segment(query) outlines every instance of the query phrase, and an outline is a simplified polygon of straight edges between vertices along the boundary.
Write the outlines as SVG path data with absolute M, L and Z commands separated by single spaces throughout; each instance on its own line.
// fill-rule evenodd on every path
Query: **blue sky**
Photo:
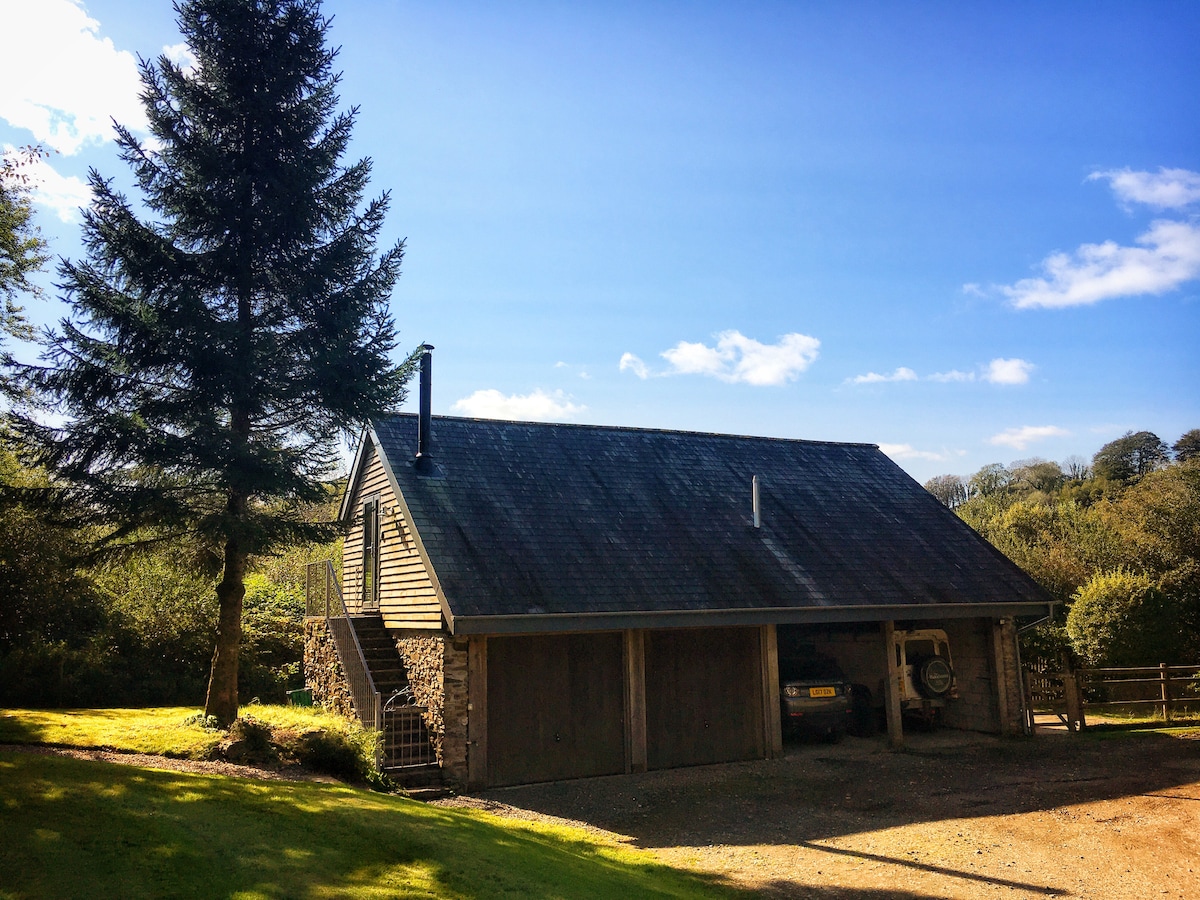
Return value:
M 1128 430 L 1151 429 L 1170 442 L 1200 423 L 1200 123 L 1194 111 L 1200 76 L 1200 5 L 1193 3 L 428 3 L 327 1 L 340 54 L 342 104 L 361 107 L 352 152 L 374 159 L 373 189 L 392 193 L 387 239 L 408 238 L 404 272 L 392 300 L 404 350 L 426 341 L 436 345 L 434 412 L 878 443 L 917 479 L 1030 457 L 1086 456 Z M 139 127 L 133 54 L 180 53 L 170 3 L 125 0 L 0 0 L 7 27 L 0 42 L 0 144 L 43 142 L 60 150 L 41 174 L 39 222 L 55 253 L 77 258 L 79 185 L 89 166 L 127 182 L 111 146 L 109 117 Z M 29 304 L 33 319 L 52 322 L 62 310 L 52 300 Z

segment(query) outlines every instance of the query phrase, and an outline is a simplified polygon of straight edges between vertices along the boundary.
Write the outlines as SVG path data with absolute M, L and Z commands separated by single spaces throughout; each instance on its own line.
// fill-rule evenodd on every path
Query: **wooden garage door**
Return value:
M 647 735 L 647 764 L 652 769 L 730 761 L 763 756 L 762 683 L 758 629 L 752 628 L 653 630 L 646 635 L 645 650 Z
M 500 785 L 619 773 L 624 771 L 624 719 L 622 641 L 620 634 L 598 634 L 489 637 L 487 665 L 488 705 L 487 759 L 489 784 Z

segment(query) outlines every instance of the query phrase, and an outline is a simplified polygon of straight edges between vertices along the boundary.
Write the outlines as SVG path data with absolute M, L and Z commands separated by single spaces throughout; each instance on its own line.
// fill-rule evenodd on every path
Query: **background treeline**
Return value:
M 1066 648 L 1087 665 L 1200 664 L 1200 429 L 1188 431 L 1170 447 L 1152 432 L 1129 433 L 1103 446 L 1090 462 L 1077 456 L 1058 463 L 1038 458 L 986 465 L 968 478 L 948 474 L 931 479 L 924 487 L 1038 581 L 1063 607 L 1053 624 L 1026 633 L 1024 652 L 1057 657 Z
M 54 523 L 15 502 L 0 508 L 0 706 L 66 707 L 85 706 L 197 705 L 204 697 L 216 632 L 217 602 L 213 586 L 219 561 L 177 540 L 155 543 L 132 555 L 97 560 L 80 557 L 89 536 Z M 286 690 L 303 687 L 304 570 L 306 562 L 331 559 L 339 566 L 340 544 L 294 546 L 262 561 L 247 579 L 239 683 L 241 697 L 269 702 L 283 702 Z M 37 484 L 47 476 L 22 466 L 11 449 L 0 449 L 0 485 Z M 335 517 L 341 486 L 330 485 L 328 503 L 308 510 L 312 518 L 327 521 Z

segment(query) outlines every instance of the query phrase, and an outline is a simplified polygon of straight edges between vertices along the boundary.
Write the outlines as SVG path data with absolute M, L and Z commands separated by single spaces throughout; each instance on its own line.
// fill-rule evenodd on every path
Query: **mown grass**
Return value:
M 532 898 L 730 897 L 739 895 L 711 878 L 668 868 L 641 851 L 632 851 L 579 830 L 503 820 L 485 813 L 432 807 L 402 797 L 373 793 L 339 785 L 277 782 L 178 773 L 17 751 L 0 752 L 0 810 L 4 826 L 0 849 L 0 899 L 86 897 L 235 898 Z
M 714 879 L 665 867 L 647 853 L 631 850 L 578 829 L 511 821 L 480 812 L 432 807 L 404 798 L 338 785 L 283 782 L 178 773 L 12 750 L 0 752 L 0 900 L 85 897 L 369 898 L 545 898 L 724 897 L 741 895 Z M 107 749 L 199 759 L 209 755 L 222 734 L 186 722 L 197 710 L 186 708 L 88 710 L 0 710 L 0 743 L 38 744 Z M 296 730 L 354 728 L 344 720 L 315 709 L 256 705 L 242 710 L 275 727 Z
M 0 710 L 0 743 L 41 744 L 142 753 L 192 759 L 208 759 L 224 734 L 187 721 L 195 718 L 200 711 L 194 708 L 165 707 L 138 709 L 13 710 Z M 357 729 L 352 723 L 320 709 L 271 705 L 254 705 L 241 708 L 243 713 L 272 726 L 300 731 L 323 730 L 346 733 Z

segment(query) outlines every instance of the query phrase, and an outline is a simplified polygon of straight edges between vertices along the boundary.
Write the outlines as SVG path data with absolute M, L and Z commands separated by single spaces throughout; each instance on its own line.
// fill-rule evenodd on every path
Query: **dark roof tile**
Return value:
M 415 474 L 416 417 L 400 414 L 373 425 L 454 616 L 605 613 L 942 604 L 1050 603 L 1035 583 L 918 485 L 875 446 L 633 429 L 434 417 L 432 451 L 438 475 L 424 478 Z M 751 478 L 760 478 L 762 528 L 752 526 Z

